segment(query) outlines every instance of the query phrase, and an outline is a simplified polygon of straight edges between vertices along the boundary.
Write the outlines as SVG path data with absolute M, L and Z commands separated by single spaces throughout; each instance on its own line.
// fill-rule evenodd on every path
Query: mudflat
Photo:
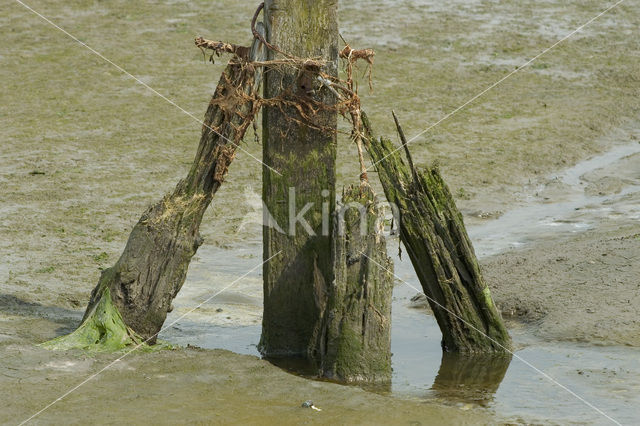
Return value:
M 640 4 L 625 2 L 411 143 L 417 165 L 438 161 L 473 234 L 494 223 L 496 240 L 477 238 L 477 251 L 488 249 L 481 261 L 496 302 L 506 316 L 544 340 L 639 346 L 639 269 L 638 204 L 638 156 L 632 153 L 584 170 L 573 179 L 556 179 L 577 165 L 621 147 L 637 145 L 640 138 L 640 72 L 636 32 Z M 0 388 L 6 397 L 0 423 L 20 422 L 109 363 L 117 354 L 52 353 L 33 346 L 76 328 L 101 269 L 115 263 L 135 222 L 148 204 L 158 199 L 185 174 L 197 146 L 200 124 L 12 1 L 0 19 L 0 78 L 3 83 L 0 106 L 0 341 Z M 526 4 L 516 1 L 493 3 L 458 1 L 444 3 L 352 1 L 341 4 L 341 32 L 353 47 L 375 48 L 374 92 L 361 88 L 362 103 L 378 133 L 394 134 L 389 109 L 396 110 L 410 139 L 584 23 L 605 8 L 599 2 L 551 1 Z M 225 351 L 179 350 L 132 354 L 38 417 L 43 422 L 111 423 L 124 421 L 205 422 L 234 418 L 239 421 L 381 423 L 392 419 L 402 423 L 480 423 L 497 421 L 490 410 L 406 400 L 291 376 L 262 360 Z M 215 8 L 208 2 L 125 3 L 36 1 L 32 7 L 198 117 L 203 115 L 224 63 L 208 64 L 192 41 L 198 35 L 247 44 L 253 4 L 231 3 Z M 203 222 L 204 244 L 222 251 L 244 246 L 259 247 L 261 228 L 255 217 L 262 165 L 240 152 Z M 357 151 L 344 136 L 339 143 L 339 184 L 358 182 Z M 244 322 L 259 322 L 259 304 L 239 303 L 237 309 Z M 543 215 L 508 216 L 510 212 L 535 205 L 554 213 L 551 222 Z M 332 408 L 318 412 L 298 407 L 305 398 Z M 260 158 L 261 147 L 249 134 L 244 149 Z M 259 252 L 248 255 L 248 269 L 261 261 Z M 374 172 L 369 178 L 381 195 Z M 260 297 L 248 286 L 246 297 Z

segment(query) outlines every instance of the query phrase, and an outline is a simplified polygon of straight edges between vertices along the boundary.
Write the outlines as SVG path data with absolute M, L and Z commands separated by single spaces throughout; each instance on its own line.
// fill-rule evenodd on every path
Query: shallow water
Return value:
M 14 3 L 0 20 L 5 24 L 2 58 L 8 88 L 3 113 L 5 172 L 0 178 L 11 206 L 2 210 L 5 264 L 0 265 L 0 281 L 12 281 L 13 290 L 50 305 L 51 295 L 90 290 L 98 263 L 87 262 L 87 249 L 97 256 L 105 249 L 116 260 L 130 225 L 149 202 L 175 183 L 184 171 L 177 164 L 189 165 L 199 127 L 155 98 L 139 99 L 144 89 L 131 85 L 129 78 L 108 73 Z M 637 13 L 630 2 L 623 13 L 604 17 L 580 33 L 584 43 L 567 43 L 543 59 L 542 67 L 529 69 L 414 144 L 414 156 L 422 164 L 440 157 L 453 189 L 467 188 L 483 197 L 481 181 L 487 177 L 488 192 L 510 183 L 504 204 L 512 203 L 510 192 L 537 168 L 556 169 L 561 158 L 570 162 L 595 148 L 583 145 L 621 115 L 636 112 L 636 47 L 633 43 Z M 390 105 L 400 112 L 409 136 L 417 133 L 598 12 L 601 6 L 585 2 L 508 2 L 405 0 L 341 2 L 341 31 L 356 46 L 377 48 L 375 92 L 366 96 L 365 105 L 382 132 L 393 134 L 388 115 Z M 241 16 L 250 17 L 254 7 L 229 4 L 219 9 L 189 1 L 189 13 L 171 1 L 151 4 L 102 2 L 73 5 L 48 1 L 38 6 L 55 20 L 192 112 L 203 111 L 219 68 L 205 68 L 199 52 L 189 53 L 193 35 L 216 35 L 240 42 L 249 36 Z M 515 358 L 508 366 L 504 380 L 495 382 L 505 365 L 493 365 L 494 375 L 476 377 L 472 368 L 456 375 L 461 363 L 441 365 L 440 334 L 430 314 L 406 307 L 415 291 L 401 284 L 396 287 L 393 317 L 393 393 L 403 397 L 485 406 L 507 419 L 599 421 L 603 418 Z M 563 178 L 562 196 L 549 202 L 533 192 L 528 205 L 470 230 L 478 254 L 484 255 L 531 243 L 546 236 L 588 230 L 601 216 L 640 214 L 631 192 L 591 197 L 580 188 L 581 176 L 600 164 L 621 160 L 615 155 L 581 163 Z M 511 328 L 519 354 L 621 421 L 631 423 L 639 374 L 633 349 L 549 343 L 531 338 L 531 329 Z M 223 187 L 202 230 L 209 241 L 221 235 L 217 243 L 236 245 L 230 248 L 201 247 L 168 324 L 261 262 L 260 227 L 236 234 L 234 223 L 242 187 L 258 180 L 259 166 L 250 161 L 236 161 L 228 183 Z M 260 331 L 262 289 L 259 269 L 163 333 L 163 337 L 177 343 L 222 348 L 255 355 Z M 351 184 L 357 177 L 353 147 L 345 142 L 339 166 L 340 178 Z M 407 261 L 395 265 L 398 274 L 418 288 L 418 282 Z M 34 168 L 52 169 L 52 178 L 36 181 L 23 178 Z M 70 288 L 71 282 L 84 282 L 87 289 Z M 47 136 L 42 138 L 42 121 L 47 122 Z M 36 37 L 41 42 L 36 48 L 28 43 Z M 541 121 L 543 109 L 553 120 Z M 163 54 L 155 55 L 159 37 Z M 584 132 L 586 122 L 594 125 L 591 132 Z M 56 273 L 36 272 L 53 267 Z M 607 87 L 595 92 L 584 87 Z
M 478 257 L 487 256 L 499 253 L 507 249 L 520 247 L 551 235 L 588 230 L 604 217 L 615 215 L 636 218 L 640 217 L 640 205 L 629 195 L 637 195 L 640 191 L 640 174 L 636 174 L 635 178 L 621 180 L 620 187 L 607 194 L 590 195 L 585 189 L 589 183 L 586 176 L 599 171 L 618 167 L 617 172 L 626 174 L 621 162 L 640 159 L 640 143 L 633 143 L 619 146 L 603 154 L 581 162 L 554 177 L 550 182 L 535 189 L 535 193 L 529 195 L 529 201 L 525 206 L 511 210 L 496 220 L 490 221 L 482 225 L 468 228 Z M 543 195 L 550 187 L 555 191 L 552 198 Z M 615 175 L 615 170 L 606 176 Z
M 545 342 L 531 336 L 531 330 L 525 327 L 511 326 L 510 331 L 516 348 L 512 362 L 496 360 L 478 360 L 482 367 L 457 360 L 443 360 L 440 348 L 440 332 L 434 318 L 422 310 L 407 308 L 410 299 L 416 292 L 406 285 L 398 285 L 394 292 L 392 340 L 393 364 L 394 369 L 392 390 L 393 394 L 422 399 L 436 399 L 441 402 L 459 405 L 476 404 L 494 410 L 499 417 L 511 420 L 570 422 L 606 422 L 605 418 L 524 362 L 530 363 L 622 423 L 629 423 L 638 418 L 636 408 L 640 402 L 640 370 L 637 365 L 638 350 L 630 347 L 601 347 L 563 342 Z M 399 275 L 414 275 L 409 260 L 400 263 L 395 259 Z M 416 277 L 406 279 L 413 286 L 420 287 Z
M 392 317 L 392 355 L 393 373 L 391 394 L 410 399 L 432 400 L 465 408 L 480 406 L 492 411 L 501 419 L 512 421 L 532 421 L 566 423 L 608 423 L 603 416 L 522 361 L 530 363 L 622 423 L 631 423 L 637 416 L 636 408 L 640 403 L 640 370 L 637 364 L 638 350 L 630 347 L 602 347 L 562 342 L 545 342 L 531 336 L 531 329 L 515 326 L 510 329 L 516 349 L 513 360 L 476 360 L 472 363 L 443 359 L 440 347 L 440 331 L 433 317 L 426 310 L 409 307 L 416 290 L 399 282 L 394 289 Z M 226 321 L 232 324 L 252 322 L 252 318 L 243 318 L 241 312 L 250 308 L 236 306 L 234 298 L 243 299 L 248 291 L 257 301 L 261 300 L 261 285 L 260 272 L 256 271 L 239 284 L 241 288 L 232 288 L 226 301 L 214 300 L 203 306 L 205 312 L 215 312 L 214 314 L 194 313 L 161 334 L 161 338 L 183 345 L 189 344 L 211 349 L 221 348 L 244 354 L 259 356 L 256 346 L 260 338 L 261 327 L 258 320 L 249 325 L 220 325 Z M 220 253 L 210 257 L 204 254 L 212 263 L 198 262 L 192 266 L 186 288 L 195 287 L 204 291 L 209 278 L 223 286 L 226 278 L 240 275 L 257 262 L 245 259 L 248 248 Z M 408 258 L 400 261 L 396 256 L 394 260 L 397 275 L 414 287 L 419 288 L 419 283 Z M 176 299 L 176 309 L 166 323 L 203 299 L 199 296 L 192 299 L 186 291 Z M 251 304 L 259 315 L 261 309 L 257 304 Z
M 396 276 L 400 278 L 394 288 L 392 318 L 392 358 L 393 372 L 391 394 L 406 398 L 423 400 L 428 399 L 467 408 L 478 406 L 494 411 L 500 418 L 511 421 L 549 421 L 561 423 L 605 423 L 609 420 L 558 384 L 565 386 L 621 423 L 632 423 L 637 414 L 635 408 L 640 402 L 640 369 L 637 365 L 638 350 L 630 347 L 603 347 L 563 342 L 546 342 L 532 336 L 533 329 L 513 324 L 510 330 L 516 348 L 513 359 L 459 359 L 454 356 L 443 356 L 440 346 L 441 334 L 433 317 L 423 308 L 412 307 L 411 299 L 421 286 L 407 257 L 398 258 L 398 238 L 390 237 L 388 243 L 389 254 L 394 258 Z M 618 146 L 606 153 L 582 162 L 549 180 L 549 187 L 560 185 L 561 190 L 548 197 L 532 198 L 528 205 L 508 212 L 499 218 L 468 230 L 480 257 L 534 242 L 552 232 L 556 237 L 564 233 L 588 230 L 603 214 L 611 214 L 611 205 L 628 216 L 637 215 L 637 205 L 624 199 L 640 192 L 640 180 L 626 179 L 622 188 L 609 195 L 588 195 L 584 189 L 590 174 L 616 169 L 622 176 L 640 151 L 640 143 Z M 261 268 L 257 269 L 162 333 L 160 337 L 178 344 L 227 349 L 239 353 L 259 356 L 257 348 L 261 330 L 262 291 Z M 176 310 L 167 318 L 170 323 L 260 263 L 261 245 L 253 245 L 224 249 L 207 246 L 201 248 L 196 261 L 192 263 L 185 286 L 175 301 Z M 300 372 L 307 367 L 289 363 L 281 365 Z M 543 370 L 550 378 L 536 370 Z
M 608 423 L 603 416 L 522 361 L 530 363 L 622 423 L 631 423 L 637 416 L 636 408 L 640 402 L 640 370 L 637 364 L 638 350 L 630 347 L 602 347 L 562 342 L 546 342 L 532 337 L 531 330 L 516 325 L 510 328 L 516 349 L 514 359 L 476 359 L 471 363 L 453 359 L 444 359 L 440 347 L 441 334 L 433 317 L 423 309 L 412 308 L 410 300 L 416 293 L 415 289 L 399 282 L 394 289 L 392 316 L 392 360 L 393 372 L 391 394 L 410 399 L 432 400 L 465 408 L 480 406 L 493 411 L 500 419 L 565 423 Z M 248 293 L 257 301 L 261 300 L 261 280 L 259 270 L 238 283 L 242 288 L 232 287 L 226 301 L 215 299 L 203 306 L 204 312 L 195 312 L 162 333 L 161 338 L 183 345 L 189 344 L 211 349 L 221 348 L 244 354 L 259 356 L 256 346 L 260 337 L 261 326 L 257 318 L 245 318 L 242 313 L 252 309 L 258 316 L 262 310 L 258 303 L 239 307 L 234 300 Z M 191 294 L 185 291 L 176 300 L 176 310 L 169 316 L 168 323 L 201 301 L 204 293 L 213 294 L 218 286 L 229 285 L 226 279 L 238 276 L 260 262 L 256 259 L 246 260 L 248 248 L 201 253 L 201 257 L 212 263 L 193 263 L 185 289 L 192 288 Z M 396 274 L 416 289 L 420 286 L 409 260 L 405 256 L 402 261 L 394 256 Z M 287 365 L 299 371 L 305 366 Z M 216 283 L 206 290 L 207 283 Z M 389 251 L 395 251 L 392 243 Z M 244 322 L 250 325 L 236 325 Z M 259 245 L 254 250 L 259 253 Z

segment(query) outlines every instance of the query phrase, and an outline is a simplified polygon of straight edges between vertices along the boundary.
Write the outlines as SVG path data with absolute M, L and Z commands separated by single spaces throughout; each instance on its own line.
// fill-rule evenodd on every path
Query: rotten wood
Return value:
M 334 280 L 329 287 L 316 348 L 313 355 L 319 360 L 321 376 L 344 382 L 361 382 L 381 384 L 390 383 L 391 377 L 391 309 L 393 285 L 393 263 L 386 253 L 386 241 L 382 234 L 384 216 L 371 188 L 367 186 L 352 186 L 343 191 L 342 202 L 333 218 L 334 236 L 332 245 Z
M 263 355 L 271 357 L 294 356 L 307 356 L 309 350 L 315 343 L 318 323 L 322 310 L 319 295 L 325 294 L 333 279 L 331 251 L 331 232 L 328 219 L 323 223 L 323 205 L 332 212 L 335 205 L 337 111 L 335 94 L 328 90 L 316 90 L 316 78 L 320 70 L 327 76 L 337 79 L 337 2 L 333 0 L 267 0 L 264 6 L 264 19 L 267 30 L 267 42 L 279 50 L 269 50 L 268 61 L 279 60 L 280 52 L 286 52 L 284 64 L 265 68 L 263 123 L 263 160 L 283 173 L 278 175 L 263 167 L 263 199 L 265 208 L 286 232 L 282 232 L 273 226 L 263 226 L 263 259 L 281 251 L 283 255 L 265 264 L 263 271 L 264 289 L 264 309 L 261 338 L 259 348 Z M 289 61 L 290 57 L 299 58 L 319 58 L 324 65 L 318 70 L 301 67 L 299 61 Z M 303 216 L 304 222 L 296 220 L 296 215 L 311 202 Z M 315 111 L 305 111 L 307 105 L 315 107 Z
M 448 188 L 436 165 L 419 171 L 411 159 L 404 134 L 396 117 L 397 126 L 409 163 L 409 167 L 389 139 L 374 136 L 369 122 L 363 112 L 362 116 L 365 129 L 365 146 L 374 163 L 388 201 L 396 205 L 399 212 L 400 237 L 405 246 L 442 333 L 442 346 L 445 351 L 467 353 L 505 352 L 510 350 L 511 341 L 503 321 L 492 300 L 488 286 L 484 280 L 470 240 L 467 234 L 462 217 Z
M 98 284 L 93 291 L 83 322 L 94 312 L 94 308 L 105 295 L 110 298 L 127 326 L 149 343 L 154 343 L 174 299 L 184 283 L 190 261 L 203 241 L 199 229 L 203 215 L 223 182 L 242 138 L 258 111 L 260 104 L 255 93 L 260 81 L 260 70 L 244 65 L 247 53 L 239 47 L 223 43 L 214 45 L 203 41 L 208 47 L 236 54 L 223 72 L 205 115 L 198 149 L 188 176 L 180 181 L 173 191 L 147 209 L 132 230 L 124 250 L 115 265 L 103 271 Z M 256 39 L 252 47 L 252 52 L 257 55 L 263 53 Z M 250 59 L 263 60 L 263 56 Z

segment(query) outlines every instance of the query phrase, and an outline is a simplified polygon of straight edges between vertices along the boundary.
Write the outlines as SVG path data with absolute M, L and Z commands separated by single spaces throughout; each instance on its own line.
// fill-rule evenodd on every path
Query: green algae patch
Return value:
M 103 291 L 101 299 L 92 312 L 75 331 L 67 335 L 61 336 L 38 345 L 44 348 L 52 350 L 62 350 L 79 349 L 91 351 L 114 352 L 139 345 L 148 350 L 152 348 L 139 336 L 125 324 L 120 313 L 112 301 L 109 289 Z M 153 346 L 163 348 L 171 345 L 161 343 Z

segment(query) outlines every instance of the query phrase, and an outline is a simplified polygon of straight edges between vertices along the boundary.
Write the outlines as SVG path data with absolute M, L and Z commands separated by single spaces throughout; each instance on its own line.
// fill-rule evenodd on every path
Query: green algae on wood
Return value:
M 112 301 L 109 289 L 105 288 L 98 302 L 91 311 L 85 314 L 86 317 L 75 331 L 69 334 L 52 339 L 41 344 L 38 346 L 51 350 L 65 350 L 78 349 L 93 352 L 114 352 L 124 350 L 140 350 L 146 352 L 151 351 L 176 349 L 178 347 L 165 341 L 156 340 L 155 345 L 150 345 L 132 329 L 126 325 L 120 313 Z
M 393 284 L 393 263 L 386 253 L 386 242 L 382 233 L 383 214 L 370 187 L 366 186 L 350 187 L 344 191 L 341 205 L 334 216 L 333 261 L 334 280 L 328 290 L 328 296 L 322 320 L 322 328 L 318 338 L 315 355 L 320 363 L 321 374 L 325 377 L 345 382 L 389 383 L 391 379 L 391 307 Z
M 45 342 L 39 345 L 47 349 L 58 350 L 79 349 L 101 351 L 116 351 L 142 343 L 143 339 L 127 326 L 112 301 L 110 292 L 108 288 L 103 291 L 99 301 L 88 314 L 80 326 L 72 333 Z
M 420 171 L 414 167 L 402 130 L 396 118 L 396 125 L 402 141 L 408 165 L 404 162 L 400 150 L 395 148 L 389 139 L 374 136 L 368 119 L 363 112 L 363 120 L 366 136 L 365 145 L 374 163 L 388 201 L 396 205 L 399 212 L 400 237 L 405 246 L 442 333 L 442 346 L 445 351 L 468 353 L 504 352 L 510 350 L 511 341 L 501 316 L 491 298 L 488 287 L 483 277 L 462 217 L 448 188 L 436 165 Z
M 103 271 L 99 281 L 93 291 L 80 328 L 66 338 L 57 339 L 58 346 L 92 344 L 103 341 L 105 348 L 130 344 L 129 338 L 135 341 L 138 336 L 146 343 L 154 344 L 168 313 L 172 310 L 172 302 L 184 283 L 190 261 L 203 241 L 199 231 L 203 215 L 224 181 L 230 165 L 246 131 L 260 108 L 256 91 L 259 85 L 261 69 L 245 65 L 249 54 L 246 48 L 242 53 L 236 54 L 224 70 L 205 114 L 199 146 L 188 175 L 177 184 L 174 190 L 146 210 L 132 230 L 124 250 L 115 265 Z M 258 40 L 254 40 L 251 51 L 252 59 L 264 60 L 263 50 L 259 48 Z

